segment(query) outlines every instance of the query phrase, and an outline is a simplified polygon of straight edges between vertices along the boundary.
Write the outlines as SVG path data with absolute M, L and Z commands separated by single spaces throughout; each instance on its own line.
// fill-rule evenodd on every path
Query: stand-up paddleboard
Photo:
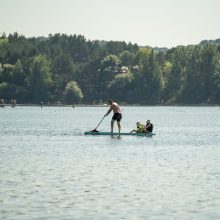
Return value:
M 125 136 L 123 135 L 130 136 L 142 136 L 149 137 L 155 135 L 154 133 L 133 133 L 127 132 L 124 132 L 120 133 L 121 136 Z M 106 135 L 113 136 L 111 135 L 115 136 L 113 135 L 118 135 L 120 134 L 117 132 L 112 133 L 110 132 L 99 132 L 87 131 L 89 132 L 84 132 L 84 135 Z

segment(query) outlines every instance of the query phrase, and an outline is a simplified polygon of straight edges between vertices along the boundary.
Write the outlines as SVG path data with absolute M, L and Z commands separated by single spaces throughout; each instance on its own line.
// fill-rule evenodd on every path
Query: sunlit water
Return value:
M 123 136 L 119 138 L 107 136 L 84 136 L 82 132 L 94 129 L 108 109 L 104 107 L 80 107 L 76 108 L 50 107 L 32 107 L 0 108 L 0 219 L 12 220 L 41 219 L 67 219 L 100 220 L 107 219 L 190 220 L 207 220 L 220 219 L 220 107 L 123 107 L 122 131 L 131 131 L 135 126 L 136 121 L 145 121 L 150 118 L 154 125 L 154 131 L 156 135 L 152 137 Z M 110 115 L 100 125 L 99 130 L 110 131 Z

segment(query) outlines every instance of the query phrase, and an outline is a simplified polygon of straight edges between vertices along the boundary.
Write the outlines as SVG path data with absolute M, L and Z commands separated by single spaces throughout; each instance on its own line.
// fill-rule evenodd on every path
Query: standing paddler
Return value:
M 109 102 L 110 107 L 109 109 L 105 115 L 105 116 L 109 115 L 109 114 L 112 110 L 114 114 L 111 121 L 111 132 L 113 135 L 113 132 L 114 122 L 117 121 L 119 136 L 120 136 L 121 127 L 120 122 L 122 118 L 121 110 L 120 109 L 118 104 L 111 99 L 107 102 Z

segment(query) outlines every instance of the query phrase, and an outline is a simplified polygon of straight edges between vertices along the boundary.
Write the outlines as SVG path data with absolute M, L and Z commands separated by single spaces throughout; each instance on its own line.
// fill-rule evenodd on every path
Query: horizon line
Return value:
M 145 45 L 141 45 L 135 42 L 123 40 L 108 40 L 92 39 L 88 38 L 83 34 L 75 34 L 57 32 L 55 33 L 50 33 L 46 35 L 26 35 L 23 33 L 17 32 L 19 31 L 15 31 L 12 33 L 7 33 L 3 31 L 1 33 L 0 31 L 0 36 L 6 35 L 7 38 L 10 34 L 14 34 L 16 33 L 21 36 L 24 36 L 26 38 L 49 38 L 51 34 L 53 36 L 57 34 L 71 36 L 77 35 L 75 36 L 81 36 L 85 37 L 86 41 L 97 41 L 112 42 L 110 41 L 117 42 L 124 42 L 128 44 L 130 44 L 129 43 L 138 45 L 138 47 L 142 47 L 159 48 L 170 49 L 181 46 L 193 46 L 198 45 L 202 42 L 205 41 L 215 41 L 220 39 L 220 36 L 219 38 L 211 39 L 207 39 L 199 40 L 201 41 L 197 43 L 187 44 L 179 44 L 175 46 L 167 47 L 169 46 L 157 46 Z

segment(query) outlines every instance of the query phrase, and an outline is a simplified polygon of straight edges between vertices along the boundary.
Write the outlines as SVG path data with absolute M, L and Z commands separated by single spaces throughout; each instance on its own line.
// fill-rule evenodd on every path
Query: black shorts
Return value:
M 117 122 L 121 122 L 120 121 L 122 118 L 122 114 L 120 113 L 114 113 L 113 118 L 112 116 L 112 120 L 115 120 L 113 121 L 117 120 Z

